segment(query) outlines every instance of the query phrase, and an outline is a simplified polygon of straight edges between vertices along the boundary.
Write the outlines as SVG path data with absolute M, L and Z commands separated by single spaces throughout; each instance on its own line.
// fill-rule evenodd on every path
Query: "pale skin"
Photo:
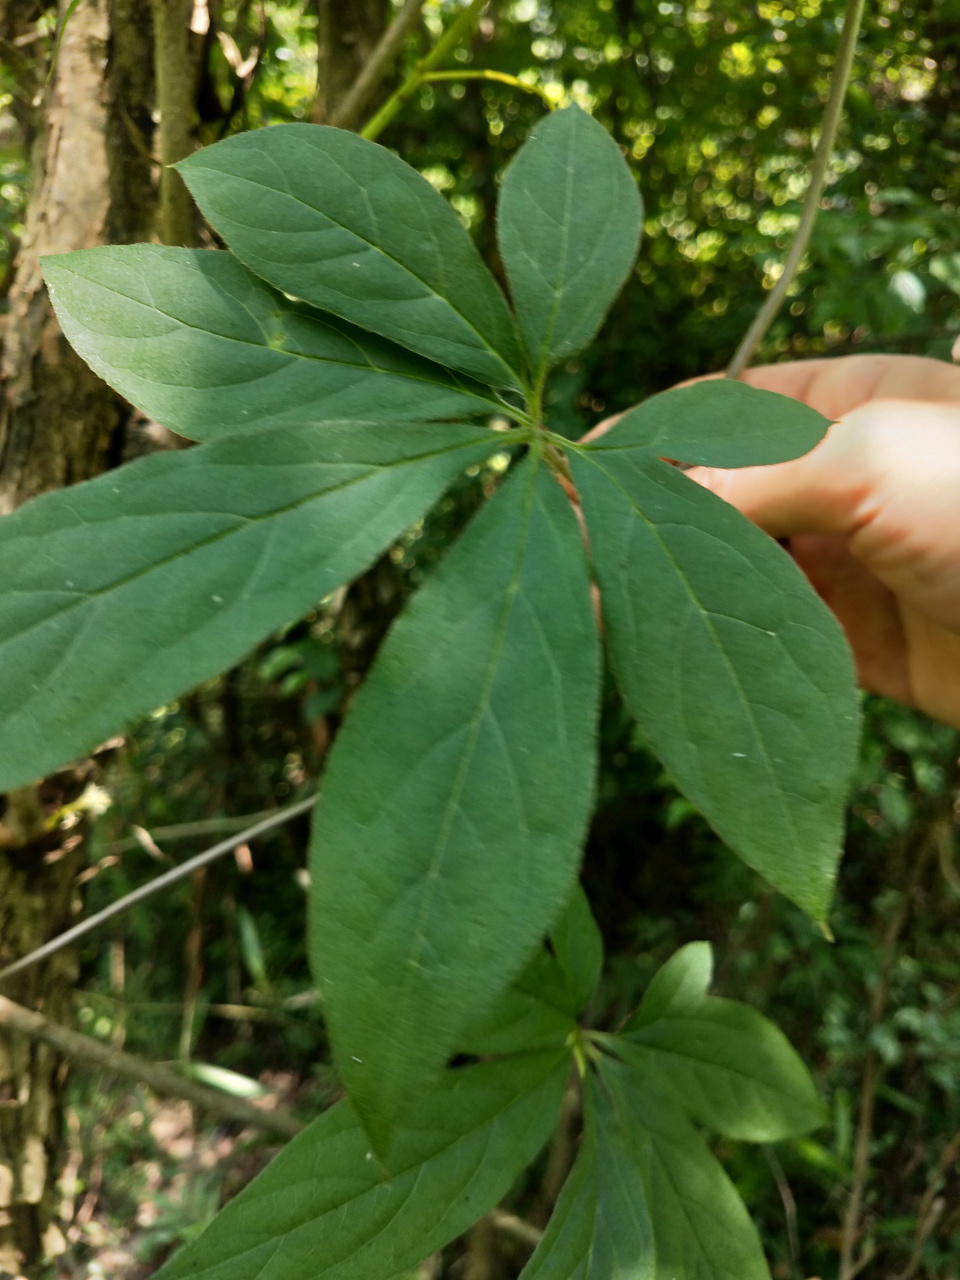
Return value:
M 697 467 L 687 474 L 732 504 L 773 537 L 781 539 L 843 626 L 855 656 L 862 687 L 917 708 L 960 729 L 960 368 L 937 360 L 903 356 L 853 356 L 757 367 L 744 374 L 742 381 L 801 400 L 835 422 L 812 453 L 789 463 L 733 470 Z

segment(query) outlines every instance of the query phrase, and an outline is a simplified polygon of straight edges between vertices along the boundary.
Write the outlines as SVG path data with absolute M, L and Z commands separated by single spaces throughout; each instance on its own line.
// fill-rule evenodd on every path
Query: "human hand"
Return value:
M 863 687 L 911 705 L 960 728 L 960 369 L 940 361 L 904 356 L 853 356 L 754 368 L 742 376 L 748 384 L 800 399 L 836 423 L 810 454 L 788 463 L 732 470 L 696 467 L 687 474 L 729 502 L 774 537 L 784 540 L 792 555 L 843 626 L 854 653 Z

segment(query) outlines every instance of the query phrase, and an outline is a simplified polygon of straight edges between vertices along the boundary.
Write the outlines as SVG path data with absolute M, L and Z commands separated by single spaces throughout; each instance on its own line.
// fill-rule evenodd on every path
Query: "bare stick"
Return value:
M 763 1151 L 777 1186 L 784 1209 L 790 1255 L 790 1269 L 793 1280 L 798 1280 L 801 1275 L 800 1262 L 800 1247 L 797 1220 L 796 1203 L 788 1180 L 785 1174 L 774 1147 L 770 1144 L 764 1144 Z
M 297 1135 L 304 1126 L 291 1113 L 261 1110 L 242 1100 L 233 1098 L 191 1080 L 170 1068 L 144 1060 L 50 1021 L 42 1015 L 0 996 L 0 1029 L 46 1043 L 70 1059 L 82 1065 L 106 1070 L 146 1085 L 158 1094 L 183 1099 L 217 1116 L 255 1126 L 288 1139 Z
M 727 376 L 736 379 L 746 368 L 777 314 L 795 277 L 810 240 L 830 166 L 850 76 L 866 0 L 847 0 L 844 22 L 819 139 L 814 156 L 810 179 L 799 222 L 779 278 L 738 347 L 727 369 Z
M 423 83 L 423 75 L 439 65 L 447 55 L 455 49 L 467 35 L 471 33 L 488 0 L 472 0 L 469 4 L 441 37 L 426 56 L 419 62 L 415 70 L 388 100 L 361 132 L 361 136 L 371 140 L 376 139 Z
M 391 68 L 407 35 L 419 20 L 425 0 L 407 0 L 385 32 L 331 118 L 330 125 L 346 129 L 354 128 Z
M 914 1242 L 907 1265 L 893 1280 L 912 1280 L 921 1264 L 926 1243 L 943 1213 L 946 1201 L 937 1195 L 942 1180 L 960 1155 L 960 1132 L 950 1140 L 944 1149 L 930 1178 L 917 1212 L 917 1227 Z
M 316 803 L 315 795 L 260 821 L 249 828 L 215 845 L 119 899 L 94 915 L 54 938 L 39 948 L 0 970 L 0 981 L 12 976 L 60 951 L 116 916 L 192 874 L 197 870 L 215 861 L 232 850 L 306 812 Z
M 159 843 L 202 836 L 233 832 L 246 827 L 262 819 L 283 812 L 281 806 L 238 816 L 221 816 L 185 823 L 154 827 L 146 834 Z M 130 836 L 106 844 L 103 848 L 103 854 L 118 854 L 144 847 L 142 837 Z M 134 826 L 134 830 L 145 830 Z
M 194 88 L 194 73 L 190 54 L 189 33 L 190 12 L 189 0 L 153 0 L 152 8 L 155 38 L 155 70 L 160 121 L 160 229 L 162 242 L 169 245 L 190 245 L 193 241 L 193 203 L 182 178 L 172 166 L 190 154 Z
M 495 1229 L 507 1239 L 532 1249 L 538 1245 L 543 1236 L 543 1232 L 527 1221 L 499 1208 L 495 1208 L 488 1216 Z

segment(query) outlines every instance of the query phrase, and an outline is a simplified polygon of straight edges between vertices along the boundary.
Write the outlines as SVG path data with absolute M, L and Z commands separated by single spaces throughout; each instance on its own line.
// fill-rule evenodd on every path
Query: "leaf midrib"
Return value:
M 527 1087 L 512 1095 L 495 1111 L 470 1127 L 458 1133 L 443 1145 L 428 1155 L 390 1173 L 388 1177 L 374 1182 L 359 1193 L 340 1200 L 318 1213 L 309 1214 L 278 1238 L 281 1242 L 293 1233 L 328 1215 L 358 1202 L 367 1196 L 411 1174 L 418 1176 L 430 1163 L 441 1159 L 462 1143 L 474 1138 L 486 1129 L 491 1129 L 514 1108 L 544 1088 L 568 1052 L 565 1047 L 560 1047 L 551 1057 L 550 1065 Z M 272 1237 L 230 1257 L 230 1261 L 236 1261 L 272 1242 Z M 307 1176 L 297 1181 L 285 1184 L 282 1189 L 288 1193 L 300 1186 L 312 1184 L 317 1179 Z M 339 1260 L 335 1265 L 339 1266 L 370 1243 L 369 1239 L 361 1242 L 353 1254 Z M 525 1054 L 509 1055 L 509 1060 L 541 1056 L 537 1053 Z M 357 1127 L 362 1131 L 362 1125 L 358 1118 Z M 337 1105 L 349 1107 L 349 1103 L 344 1102 Z M 389 1223 L 379 1230 L 381 1235 Z
M 766 1082 L 764 1078 L 725 1063 L 719 1063 L 714 1059 L 700 1057 L 695 1054 L 638 1041 L 632 1033 L 622 1036 L 634 1049 L 654 1055 L 661 1055 L 667 1058 L 674 1058 L 684 1062 L 707 1067 L 742 1079 L 780 1097 L 796 1098 L 795 1094 L 789 1094 Z
M 630 506 L 645 524 L 664 556 L 669 561 L 692 603 L 703 620 L 740 696 L 769 777 L 777 784 L 773 788 L 783 820 L 790 833 L 792 846 L 796 852 L 802 849 L 792 816 L 784 801 L 778 778 L 750 702 L 735 668 L 712 622 L 712 615 L 700 601 L 689 579 L 670 550 L 660 536 L 658 526 L 650 519 L 621 482 L 592 458 L 586 450 L 579 450 L 578 455 L 592 465 L 620 491 Z
M 521 519 L 521 529 L 512 573 L 505 592 L 505 598 L 476 709 L 469 725 L 457 771 L 425 878 L 426 888 L 421 900 L 413 935 L 414 942 L 404 962 L 405 976 L 399 995 L 399 1003 L 404 1012 L 397 1015 L 402 1023 L 411 995 L 411 989 L 426 941 L 426 924 L 439 883 L 440 868 L 445 858 L 453 824 L 475 751 L 483 718 L 487 713 L 519 587 L 535 493 L 539 460 L 532 457 Z
M 157 305 L 144 303 L 114 287 L 92 282 L 106 291 L 150 313 L 156 314 L 185 329 L 223 341 L 251 347 L 258 351 L 270 351 L 282 356 L 406 379 L 437 387 L 465 396 L 492 407 L 503 407 L 473 391 L 421 374 L 395 370 L 378 365 L 370 357 L 365 363 L 312 354 L 273 346 L 266 339 L 262 342 L 220 333 L 189 322 L 166 311 Z M 134 339 L 110 333 L 110 339 L 129 341 L 150 341 L 156 338 Z M 149 379 L 152 385 L 175 386 L 180 384 L 161 383 L 156 379 Z M 89 284 L 90 280 L 76 272 L 70 272 L 74 277 Z M 349 342 L 353 340 L 329 326 L 343 340 Z M 260 324 L 249 308 L 245 308 L 255 323 Z M 221 386 L 228 388 L 237 387 L 237 383 L 226 383 Z M 97 336 L 96 331 L 84 325 L 87 332 Z M 324 324 L 308 316 L 312 323 Z
M 0 643 L 0 647 L 18 640 L 68 612 L 90 601 L 119 590 L 136 580 L 261 522 L 276 519 L 299 508 L 321 500 L 331 494 L 341 492 L 395 467 L 411 465 L 475 446 L 479 441 L 466 442 L 385 464 L 366 464 L 370 468 L 362 474 L 275 509 L 264 515 L 247 517 L 227 512 L 221 513 L 241 523 L 203 539 L 95 590 L 74 593 L 78 597 Z M 9 595 L 28 595 L 53 590 L 53 588 L 23 588 L 9 591 Z M 145 518 L 175 514 L 170 512 L 148 512 Z M 48 532 L 24 536 L 38 539 L 50 536 Z M 124 515 L 116 519 L 137 519 L 137 515 Z M 364 464 L 334 463 L 322 463 L 327 466 Z M 113 521 L 97 521 L 105 525 Z M 64 527 L 53 532 L 64 532 Z M 220 513 L 210 512 L 205 514 L 215 515 Z M 201 514 L 195 512 L 180 514 Z

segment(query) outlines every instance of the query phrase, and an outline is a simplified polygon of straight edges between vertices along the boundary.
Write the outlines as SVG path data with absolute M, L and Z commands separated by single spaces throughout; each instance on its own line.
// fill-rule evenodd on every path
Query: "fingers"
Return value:
M 960 368 L 946 362 L 929 358 L 897 355 L 858 355 L 843 357 L 814 359 L 752 368 L 745 371 L 739 379 L 749 385 L 799 399 L 833 421 L 872 400 L 889 398 L 942 403 L 960 403 Z M 677 385 L 683 386 L 724 375 L 712 374 Z
M 921 357 L 894 355 L 863 355 L 829 359 L 820 359 L 754 368 L 746 371 L 741 380 L 753 386 L 787 395 L 803 401 L 831 420 L 835 420 L 875 399 L 899 399 L 932 402 L 960 402 L 960 369 L 943 361 Z
M 812 453 L 791 462 L 732 470 L 698 467 L 688 470 L 688 476 L 736 507 L 773 537 L 781 538 L 801 533 L 848 535 L 855 530 L 858 512 L 864 493 L 855 473 L 844 463 L 843 454 L 848 451 L 849 430 L 845 424 L 836 424 Z
M 611 416 L 603 420 L 597 424 L 581 437 L 580 443 L 588 443 L 599 438 L 605 434 L 611 429 L 624 417 L 627 410 Z
M 804 535 L 790 540 L 790 552 L 818 593 L 837 618 L 845 632 L 855 657 L 859 684 L 872 692 L 906 703 L 914 701 L 908 666 L 908 649 L 900 612 L 895 596 L 884 586 L 850 553 L 845 539 L 818 535 Z

